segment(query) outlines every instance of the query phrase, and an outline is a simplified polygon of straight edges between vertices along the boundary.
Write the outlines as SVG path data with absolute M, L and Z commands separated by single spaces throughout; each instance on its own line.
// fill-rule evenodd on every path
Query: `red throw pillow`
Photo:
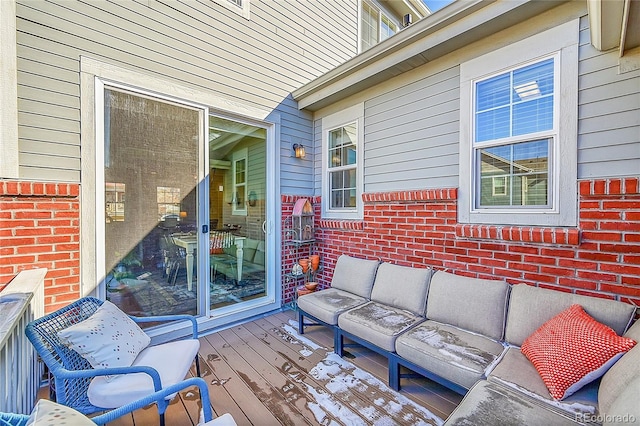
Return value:
M 580 305 L 575 304 L 551 319 L 544 324 L 525 340 L 521 348 L 522 353 L 533 363 L 553 398 L 559 400 L 567 397 L 588 383 L 603 375 L 614 362 L 637 343 L 633 339 L 618 336 L 614 330 L 592 318 Z

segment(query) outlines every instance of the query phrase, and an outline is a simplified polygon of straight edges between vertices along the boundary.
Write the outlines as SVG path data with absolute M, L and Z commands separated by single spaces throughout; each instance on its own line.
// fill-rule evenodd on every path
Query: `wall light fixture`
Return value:
M 296 143 L 292 146 L 296 158 L 304 158 L 305 156 L 305 149 L 303 145 L 301 144 Z

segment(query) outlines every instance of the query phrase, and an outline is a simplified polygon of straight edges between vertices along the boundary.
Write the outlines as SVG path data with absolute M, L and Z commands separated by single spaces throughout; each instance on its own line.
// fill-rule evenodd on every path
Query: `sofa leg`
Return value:
M 340 356 L 341 357 L 343 356 L 344 338 L 342 334 L 338 328 L 336 327 L 334 330 L 334 352 Z
M 300 335 L 304 334 L 304 325 L 303 320 L 304 322 L 304 317 L 301 310 L 298 309 L 298 332 Z
M 389 381 L 389 385 L 393 390 L 398 391 L 400 390 L 400 366 L 397 360 L 395 360 L 393 355 L 390 355 L 388 361 Z

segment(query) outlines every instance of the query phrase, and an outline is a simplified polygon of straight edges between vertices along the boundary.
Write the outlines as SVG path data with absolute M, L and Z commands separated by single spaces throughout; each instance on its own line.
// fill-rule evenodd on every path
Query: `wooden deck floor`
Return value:
M 460 396 L 427 379 L 402 380 L 402 392 L 397 393 L 386 387 L 387 373 L 385 358 L 363 348 L 349 348 L 351 355 L 342 359 L 333 354 L 333 339 L 330 330 L 324 327 L 308 327 L 302 336 L 297 335 L 294 311 L 285 311 L 202 337 L 200 351 L 202 375 L 209 385 L 212 406 L 216 415 L 231 413 L 239 425 L 365 425 L 369 424 L 400 425 L 440 424 L 460 401 Z M 166 426 L 194 425 L 198 423 L 199 404 L 196 391 L 180 392 L 166 412 Z M 120 426 L 158 425 L 158 418 L 155 405 L 141 410 L 110 424 Z

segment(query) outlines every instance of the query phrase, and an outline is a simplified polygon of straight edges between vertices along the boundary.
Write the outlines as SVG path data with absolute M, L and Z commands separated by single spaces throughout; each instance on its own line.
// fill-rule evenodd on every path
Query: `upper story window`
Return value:
M 460 71 L 461 89 L 459 222 L 464 223 L 499 224 L 545 226 L 577 226 L 577 91 L 578 83 L 577 64 L 578 28 L 577 21 L 572 21 L 461 64 Z
M 395 34 L 398 30 L 398 23 L 375 4 L 367 0 L 363 0 L 361 4 L 361 25 L 360 50 L 364 51 Z
M 362 157 L 362 125 L 363 105 L 358 105 L 322 119 L 323 141 L 323 217 L 329 218 L 352 219 L 358 219 L 362 217 L 362 178 L 363 174 Z
M 214 2 L 219 4 L 224 7 L 242 16 L 247 19 L 250 19 L 250 0 L 213 0 Z

